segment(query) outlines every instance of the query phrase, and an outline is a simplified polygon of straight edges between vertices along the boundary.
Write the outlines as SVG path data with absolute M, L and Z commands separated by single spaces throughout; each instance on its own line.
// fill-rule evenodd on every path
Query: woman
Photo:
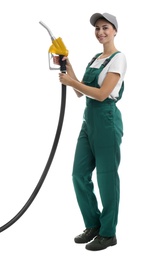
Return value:
M 73 169 L 73 183 L 78 203 L 84 222 L 86 228 L 83 233 L 75 237 L 75 243 L 87 243 L 86 249 L 91 250 L 101 250 L 117 244 L 116 229 L 118 217 L 119 201 L 119 180 L 118 169 L 120 162 L 120 146 L 123 134 L 123 127 L 121 114 L 115 103 L 121 98 L 124 86 L 124 78 L 126 71 L 126 60 L 125 55 L 117 50 L 114 43 L 114 38 L 117 34 L 118 24 L 115 16 L 107 13 L 95 13 L 90 17 L 90 22 L 95 28 L 95 35 L 97 39 L 103 46 L 103 52 L 97 54 L 87 66 L 82 82 L 78 80 L 68 59 L 65 56 L 66 62 L 67 74 L 61 73 L 59 75 L 60 82 L 65 85 L 72 87 L 79 97 L 86 95 L 86 107 L 84 113 L 82 127 L 78 139 L 75 153 Z M 96 167 L 97 179 L 102 205 L 102 211 L 99 210 L 92 180 L 92 173 Z M 54 62 L 58 64 L 58 57 L 54 57 Z

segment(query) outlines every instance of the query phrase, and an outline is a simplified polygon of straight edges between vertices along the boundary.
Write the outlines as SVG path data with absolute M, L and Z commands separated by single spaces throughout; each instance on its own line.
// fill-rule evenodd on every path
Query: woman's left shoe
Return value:
M 110 246 L 113 246 L 117 244 L 117 241 L 116 236 L 112 237 L 103 237 L 99 235 L 94 239 L 94 240 L 86 245 L 86 249 L 89 250 L 96 251 L 105 249 Z

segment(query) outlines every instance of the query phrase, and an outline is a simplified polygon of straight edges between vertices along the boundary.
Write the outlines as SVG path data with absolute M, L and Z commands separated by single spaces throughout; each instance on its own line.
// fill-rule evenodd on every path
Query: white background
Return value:
M 137 257 L 141 260 L 145 258 L 144 247 L 145 216 L 144 205 L 145 192 L 144 187 L 144 107 L 144 22 L 143 1 L 140 0 L 128 3 L 132 5 L 127 8 L 126 1 L 105 0 L 100 2 L 93 0 L 77 2 L 66 0 L 56 1 L 36 0 L 12 0 L 0 1 L 0 226 L 2 226 L 15 216 L 29 198 L 41 175 L 48 159 L 57 125 L 60 107 L 61 87 L 58 78 L 59 71 L 50 71 L 48 67 L 48 49 L 52 43 L 46 30 L 39 23 L 40 19 L 49 26 L 56 38 L 61 36 L 69 52 L 69 56 L 77 76 L 81 81 L 86 65 L 96 52 L 102 51 L 102 47 L 96 40 L 93 27 L 89 23 L 90 16 L 96 12 L 108 12 L 117 16 L 119 28 L 115 41 L 117 48 L 126 54 L 128 68 L 125 80 L 125 90 L 123 98 L 118 104 L 122 112 L 124 124 L 124 136 L 122 146 L 122 159 L 119 171 L 121 182 L 121 195 L 119 221 L 117 231 L 118 245 L 99 252 L 90 252 L 86 250 L 84 245 L 78 245 L 74 243 L 73 238 L 84 230 L 82 218 L 78 208 L 72 184 L 71 174 L 75 145 L 82 121 L 82 116 L 85 104 L 85 98 L 78 99 L 72 89 L 67 86 L 67 97 L 64 123 L 58 147 L 47 177 L 38 195 L 28 210 L 16 223 L 6 230 L 0 233 L 0 259 L 5 260 L 56 259 L 60 258 L 65 260 L 71 258 L 80 259 L 117 259 Z M 97 186 L 94 172 L 94 180 L 97 194 Z

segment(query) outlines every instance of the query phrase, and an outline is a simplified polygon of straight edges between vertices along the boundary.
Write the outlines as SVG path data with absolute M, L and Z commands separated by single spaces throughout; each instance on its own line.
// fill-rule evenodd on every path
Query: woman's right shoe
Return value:
M 88 228 L 84 230 L 83 233 L 79 235 L 74 238 L 75 243 L 87 243 L 97 236 L 99 233 L 99 228 Z

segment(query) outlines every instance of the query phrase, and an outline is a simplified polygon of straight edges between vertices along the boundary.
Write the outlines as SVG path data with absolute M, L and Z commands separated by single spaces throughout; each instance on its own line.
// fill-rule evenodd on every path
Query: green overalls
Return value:
M 84 220 L 85 228 L 100 227 L 100 235 L 106 237 L 110 237 L 115 235 L 118 215 L 120 188 L 118 169 L 120 161 L 120 146 L 123 134 L 123 128 L 120 110 L 116 106 L 116 101 L 108 98 L 102 102 L 86 97 L 86 107 L 84 113 L 84 118 L 78 139 L 75 154 L 73 168 L 73 175 L 72 173 L 74 187 L 77 199 Z M 99 88 L 98 81 L 98 77 L 103 68 L 116 53 L 114 53 L 108 61 L 108 58 L 100 68 L 90 68 L 90 63 L 87 67 L 83 79 L 84 84 Z M 96 167 L 97 179 L 102 205 L 102 211 L 100 212 L 94 190 L 94 186 L 92 180 L 92 172 Z M 123 81 L 119 99 L 120 99 L 122 95 L 124 85 Z M 96 58 L 100 55 L 99 53 Z

